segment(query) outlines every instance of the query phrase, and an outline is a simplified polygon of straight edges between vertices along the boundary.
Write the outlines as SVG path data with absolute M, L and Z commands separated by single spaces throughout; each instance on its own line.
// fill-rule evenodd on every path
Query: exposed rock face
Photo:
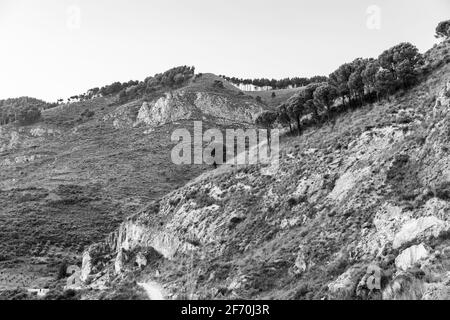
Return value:
M 132 127 L 136 120 L 136 115 L 139 108 L 141 104 L 137 101 L 134 101 L 120 106 L 113 111 L 105 115 L 102 120 L 106 122 L 111 121 L 114 128 L 119 129 Z
M 406 222 L 402 227 L 400 231 L 395 235 L 393 243 L 393 248 L 398 248 L 413 241 L 430 237 L 438 237 L 442 233 L 450 230 L 449 224 L 433 216 L 427 217 L 421 217 L 418 219 L 413 219 Z
M 418 245 L 412 246 L 402 252 L 395 260 L 395 264 L 398 270 L 399 269 L 405 271 L 412 267 L 421 260 L 426 258 L 429 256 L 429 252 L 425 247 L 423 244 Z
M 180 91 L 170 92 L 157 100 L 152 102 L 144 102 L 139 111 L 136 121 L 136 125 L 143 123 L 150 126 L 157 126 L 172 122 L 194 118 L 201 119 L 202 116 L 208 116 L 222 119 L 230 121 L 253 123 L 257 115 L 263 111 L 262 107 L 253 101 L 237 102 L 232 99 L 225 96 L 212 93 L 200 92 L 193 93 L 189 92 Z
M 139 268 L 144 268 L 147 264 L 148 262 L 146 257 L 143 253 L 139 252 L 136 257 L 136 263 Z
M 86 284 L 92 280 L 91 276 L 99 273 L 103 268 L 110 260 L 111 256 L 110 255 L 111 252 L 109 247 L 105 243 L 101 243 L 92 246 L 87 250 L 83 253 L 82 264 L 80 275 L 80 280 Z

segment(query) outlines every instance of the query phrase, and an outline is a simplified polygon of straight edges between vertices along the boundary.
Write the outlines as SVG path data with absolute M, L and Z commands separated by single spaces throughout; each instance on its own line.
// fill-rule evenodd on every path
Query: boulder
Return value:
M 90 276 L 96 272 L 96 265 L 103 260 L 108 260 L 108 255 L 110 252 L 109 247 L 104 243 L 100 243 L 91 246 L 83 253 L 82 264 L 80 275 L 80 278 L 83 283 L 89 282 Z
M 332 295 L 341 298 L 350 298 L 354 293 L 358 284 L 361 273 L 361 267 L 353 266 L 346 271 L 342 274 L 334 281 L 328 284 L 328 289 Z
M 87 282 L 90 274 L 92 273 L 92 266 L 93 266 L 92 262 L 92 258 L 88 250 L 83 253 L 82 264 L 82 266 L 80 274 L 80 280 L 83 282 Z
M 299 275 L 303 273 L 307 270 L 307 265 L 306 258 L 304 252 L 302 248 L 301 247 L 298 253 L 294 266 L 293 270 L 295 274 Z
M 143 268 L 148 265 L 147 264 L 148 262 L 146 257 L 142 252 L 138 252 L 136 256 L 136 263 L 139 268 Z
M 395 260 L 395 264 L 398 269 L 405 271 L 414 266 L 418 262 L 423 259 L 425 259 L 429 256 L 429 252 L 422 243 L 419 245 L 415 245 L 408 248 L 401 253 Z
M 393 248 L 397 249 L 401 247 L 406 244 L 416 241 L 420 239 L 425 239 L 431 236 L 436 238 L 443 232 L 450 229 L 447 223 L 433 216 L 429 216 L 425 217 L 421 217 L 417 219 L 413 219 L 406 222 L 395 236 L 393 242 Z
M 80 270 L 76 271 L 72 274 L 70 276 L 66 281 L 66 285 L 64 288 L 65 290 L 74 289 L 72 290 L 77 290 L 82 288 L 83 284 L 80 278 L 81 274 Z
M 125 255 L 122 249 L 120 249 L 115 259 L 114 268 L 116 274 L 120 274 L 123 271 L 125 262 Z

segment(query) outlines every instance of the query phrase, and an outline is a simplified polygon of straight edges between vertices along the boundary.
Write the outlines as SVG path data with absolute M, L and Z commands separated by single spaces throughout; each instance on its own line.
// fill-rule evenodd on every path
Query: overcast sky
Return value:
M 376 57 L 383 50 L 402 41 L 412 42 L 423 52 L 435 44 L 434 29 L 439 21 L 450 18 L 450 0 L 218 0 L 37 0 L 0 0 L 0 99 L 27 95 L 51 101 L 84 92 L 89 88 L 106 85 L 116 81 L 140 80 L 178 65 L 195 65 L 198 72 L 209 72 L 247 78 L 280 78 L 298 76 L 327 75 L 340 65 L 357 57 Z

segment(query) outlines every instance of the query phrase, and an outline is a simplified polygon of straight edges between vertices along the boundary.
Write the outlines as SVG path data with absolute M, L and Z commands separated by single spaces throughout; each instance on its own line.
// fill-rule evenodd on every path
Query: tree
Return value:
M 65 260 L 59 265 L 56 279 L 59 280 L 64 279 L 66 277 L 67 267 L 68 269 L 68 264 L 66 260 Z
M 273 124 L 277 119 L 278 115 L 276 112 L 270 111 L 264 111 L 256 118 L 255 123 L 259 126 L 264 127 L 269 129 L 272 128 Z
M 292 132 L 292 128 L 291 119 L 289 116 L 287 108 L 285 104 L 283 104 L 278 107 L 278 121 L 281 125 L 285 126 L 288 125 L 290 130 L 290 132 Z
M 279 115 L 275 112 L 271 111 L 264 111 L 256 118 L 255 122 L 257 126 L 267 129 L 267 140 L 270 145 L 270 132 L 274 123 L 277 119 Z
M 224 88 L 223 82 L 219 80 L 215 80 L 213 84 L 214 89 L 215 88 L 222 89 Z
M 365 88 L 369 93 L 375 91 L 376 77 L 376 75 L 380 69 L 380 65 L 378 61 L 371 59 L 373 60 L 369 61 L 364 70 L 362 73 L 362 78 Z
M 418 51 L 418 50 L 414 45 L 405 42 L 386 50 L 379 56 L 378 60 L 382 68 L 391 72 L 397 81 L 396 85 L 401 86 L 404 90 L 415 83 L 419 75 L 419 68 L 423 63 L 422 55 Z
M 448 20 L 440 22 L 436 28 L 436 38 L 450 38 L 450 20 Z
M 305 103 L 303 91 L 302 93 L 302 91 L 288 99 L 287 104 L 288 104 L 287 109 L 287 113 L 290 119 L 291 119 L 297 123 L 298 136 L 301 132 L 301 127 L 300 120 L 304 113 L 304 101 Z
M 302 93 L 303 107 L 303 113 L 304 115 L 308 114 L 312 114 L 315 121 L 319 121 L 319 116 L 320 110 L 316 104 L 314 104 L 314 94 L 317 88 L 328 84 L 326 82 L 322 82 L 320 83 L 312 83 L 308 85 L 302 90 L 301 95 Z
M 330 109 L 338 95 L 338 93 L 335 87 L 328 84 L 324 84 L 316 88 L 316 89 L 313 94 L 313 99 L 314 103 L 318 108 L 323 109 L 324 109 L 327 116 L 329 118 Z
M 362 105 L 365 89 L 364 91 L 363 73 L 366 67 L 370 60 L 368 59 L 358 58 L 351 63 L 353 71 L 348 80 L 348 86 L 350 91 L 350 95 L 354 97 L 355 99 L 359 100 Z
M 41 112 L 38 107 L 32 106 L 30 107 L 23 107 L 19 108 L 17 113 L 16 114 L 16 120 L 20 123 L 18 124 L 24 125 L 31 124 L 37 122 L 41 117 Z
M 376 90 L 379 95 L 384 96 L 392 94 L 396 90 L 397 82 L 397 81 L 393 72 L 389 70 L 385 69 L 382 69 L 377 72 L 375 79 L 375 86 Z
M 345 104 L 345 98 L 350 96 L 350 90 L 348 86 L 348 82 L 350 77 L 354 70 L 353 69 L 352 64 L 348 63 L 342 65 L 335 71 L 329 76 L 330 82 L 333 86 L 335 86 L 338 92 L 338 93 L 342 98 L 343 104 Z
M 127 97 L 127 93 L 126 89 L 123 89 L 119 92 L 118 97 L 119 101 L 121 102 L 125 101 Z

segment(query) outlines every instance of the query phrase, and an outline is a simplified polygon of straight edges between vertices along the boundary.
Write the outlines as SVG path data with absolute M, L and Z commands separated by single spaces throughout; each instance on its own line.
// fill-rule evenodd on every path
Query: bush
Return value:
M 442 183 L 436 186 L 436 197 L 440 198 L 439 199 L 447 201 L 450 200 L 450 182 L 442 182 Z
M 4 100 L 0 100 L 0 125 L 16 122 L 22 125 L 32 124 L 40 120 L 41 116 L 41 110 L 49 109 L 52 105 L 45 102 L 41 100 L 36 99 L 27 97 L 17 98 Z
M 18 113 L 16 116 L 16 120 L 17 120 L 19 124 L 23 125 L 32 124 L 40 120 L 41 116 L 41 112 L 37 107 L 33 106 L 29 107 L 24 107 L 20 108 Z
M 216 88 L 223 89 L 224 87 L 223 82 L 218 80 L 215 80 L 213 84 L 213 87 Z
M 85 109 L 81 114 L 82 117 L 90 118 L 94 116 L 95 114 L 96 113 L 88 109 Z
M 68 265 L 66 261 L 65 261 L 61 263 L 58 269 L 57 278 L 57 280 L 65 279 L 67 270 Z

